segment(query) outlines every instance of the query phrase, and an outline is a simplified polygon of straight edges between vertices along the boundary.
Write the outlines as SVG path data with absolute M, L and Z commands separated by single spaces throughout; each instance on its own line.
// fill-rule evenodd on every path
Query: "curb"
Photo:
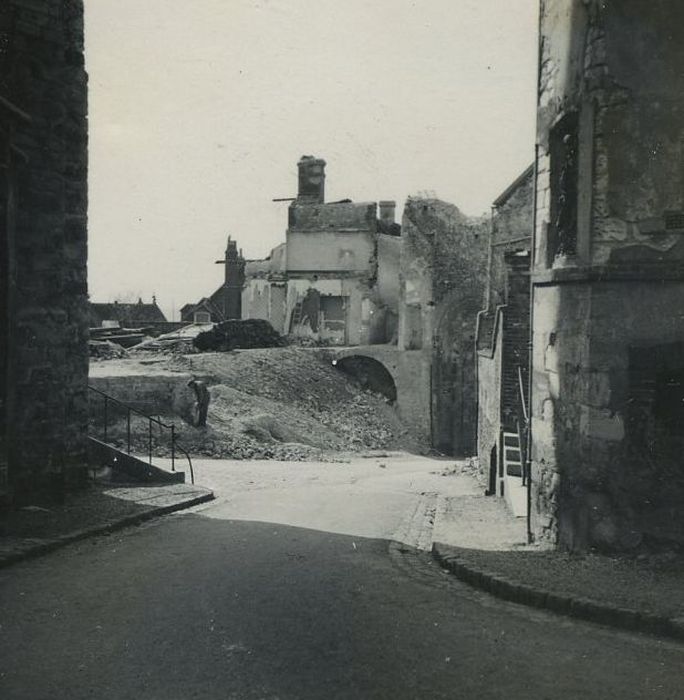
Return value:
M 0 557 L 0 569 L 7 567 L 20 562 L 35 558 L 53 551 L 75 542 L 100 535 L 105 535 L 128 527 L 137 525 L 148 520 L 214 500 L 215 496 L 212 490 L 194 498 L 165 506 L 154 507 L 148 510 L 95 526 L 74 531 L 68 534 L 57 537 L 26 548 L 26 549 Z
M 684 641 L 684 619 L 667 617 L 609 605 L 587 598 L 568 596 L 533 587 L 491 572 L 476 568 L 466 563 L 446 545 L 433 543 L 431 553 L 434 559 L 443 567 L 462 581 L 504 600 L 548 611 L 589 622 L 601 624 L 625 630 L 668 637 L 680 641 Z

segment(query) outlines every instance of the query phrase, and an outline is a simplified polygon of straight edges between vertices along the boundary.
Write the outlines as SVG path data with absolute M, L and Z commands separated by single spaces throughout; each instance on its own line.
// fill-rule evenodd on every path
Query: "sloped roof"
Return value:
M 90 303 L 90 322 L 91 326 L 96 326 L 101 325 L 102 321 L 111 320 L 119 321 L 120 324 L 142 324 L 164 322 L 168 321 L 161 310 L 155 302 L 151 303 L 143 303 L 141 299 L 138 303 Z

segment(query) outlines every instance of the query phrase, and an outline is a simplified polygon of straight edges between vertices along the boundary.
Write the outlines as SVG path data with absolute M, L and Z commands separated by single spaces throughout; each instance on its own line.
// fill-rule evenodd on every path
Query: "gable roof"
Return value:
M 124 325 L 143 325 L 168 321 L 156 303 L 144 303 L 140 299 L 138 303 L 96 303 L 90 302 L 89 307 L 90 325 L 93 327 L 101 325 L 104 320 L 115 320 Z

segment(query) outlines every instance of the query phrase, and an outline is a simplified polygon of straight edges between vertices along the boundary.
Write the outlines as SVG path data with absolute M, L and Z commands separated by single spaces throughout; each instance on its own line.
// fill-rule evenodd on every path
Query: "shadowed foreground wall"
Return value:
M 19 502 L 45 495 L 59 498 L 65 487 L 84 481 L 86 471 L 88 324 L 86 262 L 87 252 L 87 83 L 83 55 L 83 5 L 81 0 L 6 0 L 0 8 L 0 146 L 1 150 L 0 227 L 3 274 L 2 289 L 3 360 L 1 393 L 2 427 L 2 492 Z

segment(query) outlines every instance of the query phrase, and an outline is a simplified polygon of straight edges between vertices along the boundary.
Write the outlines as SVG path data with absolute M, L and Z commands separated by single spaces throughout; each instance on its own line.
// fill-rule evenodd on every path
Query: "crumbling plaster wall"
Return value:
M 406 203 L 402 224 L 401 288 L 399 346 L 404 349 L 417 346 L 412 339 L 417 322 L 422 336 L 422 350 L 430 360 L 432 375 L 432 440 L 435 447 L 447 453 L 461 455 L 473 455 L 476 449 L 477 399 L 475 348 L 475 326 L 477 313 L 482 306 L 487 258 L 489 222 L 487 218 L 472 219 L 462 214 L 455 206 L 439 200 L 410 198 Z
M 376 262 L 376 223 L 377 207 L 376 203 L 330 203 L 315 205 L 291 205 L 289 212 L 289 224 L 286 241 L 287 272 L 347 272 L 370 273 Z
M 608 2 L 544 0 L 541 5 L 541 60 L 537 144 L 537 193 L 533 348 L 533 529 L 536 536 L 576 550 L 587 547 L 624 548 L 637 545 L 644 536 L 639 516 L 658 494 L 657 478 L 643 479 L 646 464 L 627 460 L 628 364 L 629 348 L 684 340 L 684 326 L 680 309 L 684 307 L 683 238 L 680 232 L 666 228 L 666 212 L 684 209 L 684 73 L 684 6 L 674 0 Z M 554 257 L 548 233 L 551 222 L 551 183 L 549 134 L 563 114 L 578 112 L 577 249 L 575 255 Z M 684 493 L 684 484 L 669 482 L 668 487 Z M 681 527 L 681 523 L 661 522 L 662 529 Z
M 13 119 L 11 164 L 5 175 L 2 252 L 9 271 L 7 375 L 5 414 L 9 484 L 15 500 L 22 501 L 45 495 L 58 498 L 66 487 L 82 483 L 87 473 L 88 364 L 87 245 L 87 85 L 83 51 L 83 4 L 81 0 L 7 0 L 0 11 L 1 94 L 28 115 L 29 120 Z M 10 116 L 1 111 L 3 125 L 9 124 Z

